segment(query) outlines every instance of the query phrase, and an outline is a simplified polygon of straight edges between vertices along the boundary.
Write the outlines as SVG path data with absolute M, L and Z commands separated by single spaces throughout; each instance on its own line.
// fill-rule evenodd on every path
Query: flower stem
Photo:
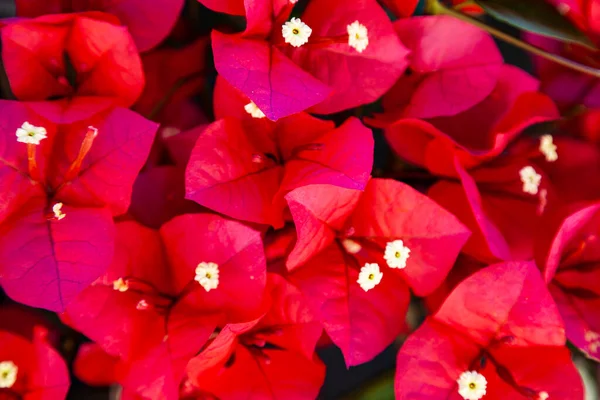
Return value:
M 428 0 L 426 3 L 426 13 L 434 15 L 448 15 L 469 23 L 489 33 L 493 36 L 503 41 L 513 45 L 519 48 L 568 68 L 600 79 L 600 70 L 587 66 L 557 55 L 548 52 L 503 32 L 497 29 L 487 25 L 480 21 L 474 18 L 453 9 L 446 7 L 437 0 Z

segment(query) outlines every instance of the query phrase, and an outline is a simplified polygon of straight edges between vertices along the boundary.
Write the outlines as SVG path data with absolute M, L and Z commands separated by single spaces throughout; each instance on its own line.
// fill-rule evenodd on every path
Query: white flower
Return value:
M 202 262 L 198 264 L 195 270 L 195 279 L 207 292 L 213 289 L 216 289 L 219 283 L 219 268 L 217 264 L 212 262 Z
M 66 214 L 62 212 L 63 203 L 57 202 L 59 203 L 54 204 L 54 205 L 52 208 L 53 214 L 54 212 L 54 217 L 58 220 L 63 220 L 61 219 L 65 218 Z
M 261 111 L 255 103 L 251 101 L 251 102 L 247 104 L 244 108 L 246 112 L 254 118 L 260 119 L 265 118 L 265 114 Z
M 0 364 L 0 389 L 5 388 L 11 388 L 17 380 L 18 367 L 11 361 L 2 361 Z
M 342 245 L 348 253 L 352 254 L 356 254 L 360 252 L 362 250 L 362 246 L 360 244 L 353 240 L 349 239 L 345 239 L 341 241 Z
M 16 130 L 17 141 L 23 143 L 39 145 L 41 140 L 47 138 L 47 130 L 43 127 L 38 127 L 31 124 L 27 122 L 24 122 L 21 127 Z
M 527 166 L 522 168 L 519 172 L 520 178 L 523 184 L 523 192 L 535 195 L 537 195 L 540 184 L 542 176 L 536 172 L 534 168 L 530 166 Z
M 361 287 L 365 292 L 373 288 L 380 283 L 383 276 L 383 274 L 380 270 L 378 263 L 366 263 L 360 270 L 359 276 L 357 281 Z
M 538 399 L 541 400 L 545 400 L 549 399 L 549 394 L 547 392 L 543 391 L 539 393 L 538 394 Z
M 368 35 L 368 31 L 366 27 L 358 22 L 360 21 L 356 21 L 351 24 L 347 25 L 348 39 L 348 44 L 355 49 L 361 54 L 367 47 L 369 43 Z
M 128 285 L 126 281 L 122 278 L 116 279 L 118 280 L 113 281 L 113 289 L 120 292 L 126 292 L 128 289 Z
M 552 135 L 547 134 L 540 137 L 540 141 L 539 150 L 543 153 L 545 157 L 547 162 L 555 162 L 558 158 L 557 150 L 557 146 L 553 143 L 553 139 Z
M 473 371 L 464 371 L 460 376 L 457 381 L 458 385 L 458 391 L 461 396 L 466 400 L 478 400 L 482 398 L 486 393 L 487 381 L 485 377 L 477 372 Z
M 285 42 L 290 44 L 295 47 L 299 47 L 307 43 L 310 36 L 312 32 L 312 29 L 298 18 L 292 18 L 291 20 L 286 22 L 282 27 L 282 34 L 285 40 Z
M 403 240 L 395 240 L 391 242 L 388 242 L 385 249 L 384 258 L 390 268 L 405 268 L 407 260 L 410 254 L 410 249 L 404 246 Z
M 564 3 L 560 3 L 557 7 L 558 12 L 562 15 L 566 15 L 571 9 L 571 8 L 568 4 Z

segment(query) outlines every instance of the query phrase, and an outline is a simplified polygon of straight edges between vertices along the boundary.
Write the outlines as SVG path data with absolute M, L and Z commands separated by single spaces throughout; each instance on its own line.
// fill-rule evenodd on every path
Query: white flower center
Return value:
M 31 124 L 26 121 L 22 125 L 21 127 L 16 130 L 17 141 L 22 143 L 39 145 L 41 140 L 47 138 L 47 130 L 43 127 L 38 127 Z
M 348 39 L 348 44 L 361 54 L 367 47 L 369 43 L 368 35 L 368 31 L 366 27 L 358 22 L 360 21 L 356 21 L 351 24 L 347 25 Z
M 536 172 L 534 168 L 530 166 L 527 166 L 522 168 L 519 172 L 520 178 L 523 184 L 523 192 L 528 193 L 533 195 L 537 194 L 540 184 L 542 176 Z
M 212 262 L 202 262 L 198 264 L 195 270 L 195 280 L 208 292 L 213 289 L 217 289 L 219 282 L 219 268 L 217 264 Z
M 121 278 L 120 278 L 114 281 L 113 282 L 113 289 L 120 292 L 126 292 L 128 289 L 129 288 L 127 282 Z
M 282 27 L 282 35 L 286 42 L 295 47 L 299 47 L 307 43 L 310 36 L 312 32 L 312 29 L 298 18 L 292 18 L 291 20 L 286 22 Z
M 254 118 L 260 119 L 265 118 L 265 114 L 261 111 L 255 103 L 251 101 L 251 102 L 247 104 L 244 108 L 246 112 Z
M 63 203 L 57 202 L 52 208 L 52 210 L 54 214 L 54 218 L 57 220 L 62 220 L 64 217 L 65 219 L 66 214 L 62 211 Z
M 361 268 L 357 282 L 365 292 L 372 289 L 380 283 L 383 276 L 383 274 L 380 270 L 378 263 L 367 263 Z
M 552 135 L 547 134 L 540 137 L 540 141 L 539 150 L 543 153 L 545 157 L 547 162 L 555 162 L 558 158 L 557 150 L 557 146 L 553 143 L 553 139 Z
M 18 368 L 12 361 L 2 361 L 0 364 L 0 388 L 11 388 L 17 380 Z
M 564 3 L 560 3 L 557 7 L 558 12 L 562 15 L 566 15 L 571 9 L 571 8 L 568 4 Z
M 588 351 L 595 354 L 598 350 L 600 346 L 600 334 L 594 331 L 588 331 L 590 330 L 586 331 L 584 337 L 586 341 L 587 343 L 588 341 Z
M 457 381 L 458 385 L 458 393 L 466 400 L 478 400 L 482 398 L 486 393 L 487 381 L 485 377 L 477 372 L 473 371 L 464 371 L 460 376 Z
M 360 244 L 353 240 L 349 239 L 343 239 L 341 243 L 347 252 L 351 254 L 356 254 L 362 250 L 362 246 Z
M 395 240 L 391 242 L 388 242 L 385 249 L 384 258 L 390 268 L 399 268 L 401 269 L 406 267 L 407 260 L 410 255 L 410 249 L 404 245 L 403 240 Z

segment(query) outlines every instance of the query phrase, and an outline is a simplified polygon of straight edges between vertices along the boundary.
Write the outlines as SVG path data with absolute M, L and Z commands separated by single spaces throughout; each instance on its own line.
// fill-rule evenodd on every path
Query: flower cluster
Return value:
M 533 74 L 506 62 L 492 36 L 466 16 L 489 12 L 484 3 L 427 0 L 422 16 L 416 0 L 211 0 L 109 1 L 15 0 L 17 17 L 1 20 L 1 66 L 6 77 L 0 89 L 0 397 L 66 399 L 71 374 L 89 386 L 119 386 L 122 399 L 313 399 L 319 397 L 330 363 L 320 357 L 323 347 L 337 346 L 347 367 L 368 363 L 394 345 L 398 350 L 393 388 L 397 399 L 497 399 L 584 400 L 584 385 L 572 357 L 600 360 L 600 88 L 598 79 L 567 68 L 576 61 L 553 63 L 547 47 L 586 61 L 588 72 L 600 66 L 599 54 L 581 45 L 600 41 L 599 0 L 577 6 L 530 0 L 568 25 L 570 45 L 532 32 L 526 40 L 539 46 Z

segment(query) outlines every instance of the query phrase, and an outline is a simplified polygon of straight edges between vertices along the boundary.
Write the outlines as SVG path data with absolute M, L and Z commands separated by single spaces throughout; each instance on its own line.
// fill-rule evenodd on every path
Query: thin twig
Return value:
M 474 18 L 453 9 L 446 7 L 437 0 L 427 1 L 426 12 L 433 15 L 448 15 L 469 23 L 489 33 L 493 36 L 499 39 L 531 53 L 539 56 L 563 66 L 582 73 L 598 78 L 600 78 L 600 70 L 595 68 L 584 65 L 571 60 L 548 52 L 494 28 Z

